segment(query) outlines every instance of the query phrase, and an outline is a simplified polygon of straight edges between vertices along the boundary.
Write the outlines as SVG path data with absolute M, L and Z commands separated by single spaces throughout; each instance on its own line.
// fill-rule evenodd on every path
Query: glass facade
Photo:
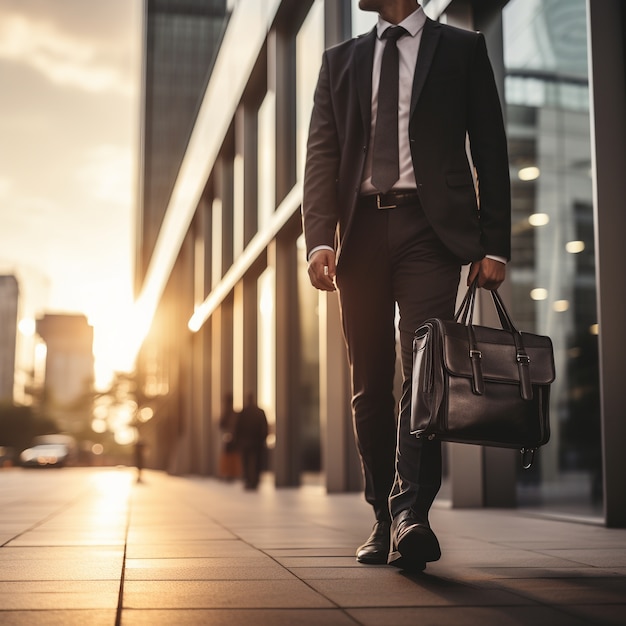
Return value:
M 511 0 L 503 9 L 506 116 L 508 128 L 513 209 L 513 250 L 509 273 L 512 292 L 512 312 L 519 327 L 552 337 L 558 377 L 552 388 L 551 413 L 552 438 L 549 444 L 539 452 L 535 466 L 519 475 L 518 501 L 525 506 L 545 505 L 552 509 L 593 513 L 602 500 L 597 330 L 591 154 L 585 0 Z
M 315 0 L 296 37 L 296 130 L 297 152 L 297 176 L 299 180 L 303 180 L 310 117 L 313 103 L 313 96 L 322 56 L 324 49 L 324 0 Z
M 227 21 L 226 0 L 145 0 L 145 31 L 144 90 L 142 192 L 143 261 L 139 267 L 144 268 L 152 252 L 193 126 L 198 109 Z

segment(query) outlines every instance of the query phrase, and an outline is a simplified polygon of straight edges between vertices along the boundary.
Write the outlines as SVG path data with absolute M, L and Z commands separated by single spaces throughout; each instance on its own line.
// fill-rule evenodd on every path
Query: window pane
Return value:
M 518 497 L 521 505 L 540 505 L 571 512 L 599 512 L 602 498 L 595 269 L 585 0 L 511 0 L 503 10 L 506 80 L 505 87 L 513 204 L 513 255 L 509 273 L 512 286 L 513 313 L 519 328 L 551 336 L 554 346 L 558 377 L 552 387 L 551 414 L 552 441 L 539 452 L 535 467 L 520 474 Z

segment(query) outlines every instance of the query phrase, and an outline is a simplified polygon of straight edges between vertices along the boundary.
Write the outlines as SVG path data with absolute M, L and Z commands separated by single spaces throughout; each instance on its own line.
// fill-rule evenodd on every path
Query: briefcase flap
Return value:
M 484 380 L 518 383 L 520 379 L 516 345 L 511 332 L 501 329 L 473 325 L 479 359 Z M 441 330 L 444 365 L 449 373 L 453 375 L 472 378 L 472 371 L 467 326 L 456 322 L 438 322 Z M 555 379 L 555 369 L 552 344 L 550 337 L 521 332 L 521 342 L 529 359 L 528 365 L 531 385 L 550 385 Z

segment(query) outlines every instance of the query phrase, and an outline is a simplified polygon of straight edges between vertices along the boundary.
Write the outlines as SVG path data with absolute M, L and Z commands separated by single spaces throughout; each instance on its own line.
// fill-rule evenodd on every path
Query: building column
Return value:
M 337 293 L 319 292 L 320 402 L 320 416 L 322 436 L 322 466 L 325 472 L 326 488 L 329 493 L 352 491 L 359 491 L 363 488 L 361 467 L 355 443 L 352 422 L 350 399 L 351 395 L 349 372 L 342 333 Z
M 300 464 L 297 396 L 299 364 L 297 326 L 298 328 L 297 300 L 294 296 L 297 292 L 297 265 L 295 240 L 281 234 L 267 246 L 267 265 L 273 269 L 275 294 L 274 304 L 275 370 L 274 374 L 275 424 L 276 442 L 274 452 L 274 462 L 275 482 L 278 487 L 298 486 L 299 482 Z
M 596 276 L 598 299 L 599 346 L 605 524 L 610 527 L 626 527 L 626 491 L 624 487 L 626 472 L 626 456 L 623 449 L 626 438 L 626 423 L 624 419 L 623 372 L 623 357 L 626 344 L 626 282 L 623 275 L 624 257 L 624 234 L 626 230 L 626 214 L 623 205 L 626 194 L 626 135 L 625 54 L 626 10 L 621 0 L 588 0 L 588 38 L 590 67 L 591 120 L 595 223 Z

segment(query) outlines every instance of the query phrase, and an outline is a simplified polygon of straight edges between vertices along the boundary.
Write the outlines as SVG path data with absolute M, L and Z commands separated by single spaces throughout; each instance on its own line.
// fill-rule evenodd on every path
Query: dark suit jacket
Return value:
M 418 194 L 429 222 L 444 244 L 463 262 L 478 260 L 489 254 L 510 258 L 510 187 L 506 141 L 500 104 L 483 35 L 455 28 L 427 19 L 422 35 L 413 84 L 409 138 Z M 376 29 L 369 33 L 335 46 L 324 53 L 316 91 L 309 135 L 303 198 L 303 222 L 308 254 L 315 246 L 328 245 L 340 251 L 348 246 L 368 147 L 371 119 L 371 78 Z M 466 132 L 470 140 L 472 159 L 476 169 L 480 200 L 479 210 L 471 170 L 466 153 Z

